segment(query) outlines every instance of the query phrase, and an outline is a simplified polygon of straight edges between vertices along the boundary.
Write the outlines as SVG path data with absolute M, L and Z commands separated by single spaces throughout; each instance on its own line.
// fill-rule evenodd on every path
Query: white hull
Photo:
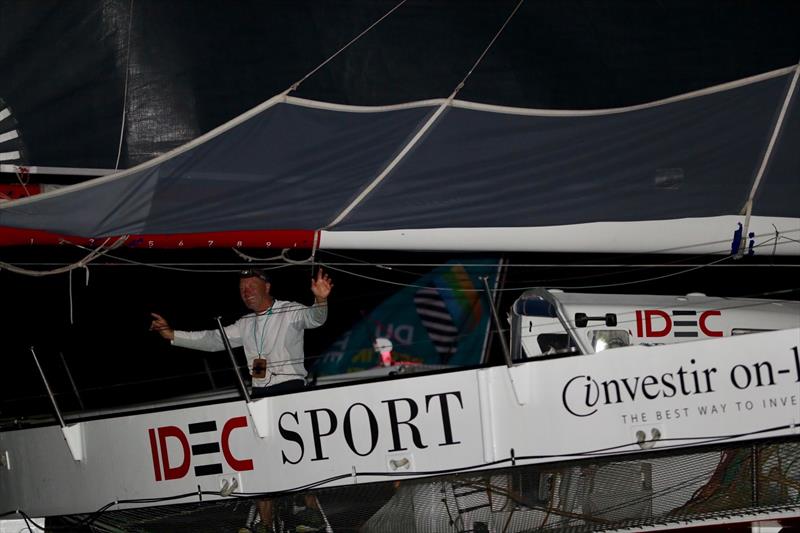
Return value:
M 112 502 L 119 508 L 219 499 L 221 486 L 237 482 L 236 493 L 251 494 L 389 480 L 619 454 L 637 451 L 796 435 L 800 434 L 800 363 L 797 353 L 800 329 L 793 329 L 677 345 L 623 348 L 600 354 L 521 363 L 512 368 L 494 367 L 320 389 L 259 400 L 249 405 L 239 401 L 83 421 L 62 430 L 54 426 L 0 432 L 0 512 L 20 509 L 33 517 L 92 512 Z M 606 388 L 620 387 L 619 402 L 594 396 Z M 166 502 L 151 500 L 179 496 Z

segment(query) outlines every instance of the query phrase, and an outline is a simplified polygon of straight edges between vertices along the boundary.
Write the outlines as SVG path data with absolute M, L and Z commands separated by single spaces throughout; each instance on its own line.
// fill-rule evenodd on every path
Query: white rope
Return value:
M 119 247 L 126 241 L 129 236 L 125 235 L 116 239 L 116 241 L 109 246 L 105 246 L 112 238 L 107 238 L 102 244 L 95 249 L 91 251 L 82 259 L 74 263 L 61 267 L 49 270 L 33 270 L 19 267 L 12 264 L 0 261 L 0 270 L 4 269 L 14 273 L 36 277 L 40 277 L 61 274 L 69 272 L 77 268 L 85 268 L 92 261 Z M 66 239 L 63 242 L 70 244 Z
M 278 255 L 265 258 L 260 258 L 246 254 L 242 252 L 236 248 L 231 249 L 240 257 L 248 261 L 272 261 L 274 260 L 283 259 L 285 253 L 287 249 L 283 249 L 283 251 Z
M 395 11 L 404 4 L 406 0 L 402 0 L 380 18 L 346 44 L 336 52 L 311 71 L 304 76 L 290 87 L 289 92 L 295 91 L 305 80 L 314 74 L 332 60 L 358 40 Z
M 519 0 L 516 6 L 464 77 L 445 101 L 441 103 L 435 111 L 413 137 L 367 187 L 324 228 L 328 230 L 335 226 L 350 214 L 386 177 L 400 162 L 406 155 L 419 141 L 438 119 L 447 107 L 449 107 L 469 77 L 481 61 L 518 10 L 524 0 Z
M 313 266 L 315 262 L 316 254 L 319 245 L 320 237 L 321 232 L 318 230 L 314 232 L 314 236 L 311 253 L 310 258 L 310 262 L 312 266 L 312 276 L 313 274 Z
M 70 325 L 74 324 L 73 288 L 73 278 L 72 276 L 74 269 L 70 269 L 68 273 L 69 302 L 69 307 Z M 85 259 L 80 262 L 85 270 L 85 286 L 89 287 L 88 286 L 89 282 L 89 271 L 88 264 L 86 264 Z
M 288 264 L 286 265 L 278 265 L 273 268 L 279 268 L 283 266 L 312 263 L 314 259 L 314 253 L 313 249 L 310 257 L 300 260 L 295 260 L 288 257 L 289 248 L 284 248 L 281 253 L 281 254 L 267 258 L 260 258 L 246 254 L 237 249 L 233 248 L 233 251 L 242 258 L 248 261 L 255 261 L 259 262 L 270 261 L 279 259 Z M 315 234 L 319 232 L 315 232 Z
M 570 290 L 581 289 L 592 289 L 618 287 L 657 281 L 685 274 L 697 270 L 714 266 L 732 258 L 728 255 L 707 263 L 693 266 L 679 271 L 652 277 L 627 281 L 603 284 L 572 286 L 557 285 L 557 288 Z M 483 288 L 473 289 L 458 289 L 426 286 L 399 282 L 358 273 L 335 266 L 330 263 L 319 263 L 327 269 L 376 282 L 407 288 L 433 289 L 439 292 L 484 292 Z M 499 292 L 522 291 L 539 287 L 542 283 L 536 283 L 529 286 L 521 287 L 508 287 L 495 289 Z M 757 244 L 753 247 L 764 247 L 772 244 L 776 237 L 772 237 Z
M 224 269 L 186 268 L 181 268 L 172 264 L 152 263 L 147 263 L 129 259 L 108 253 L 104 253 L 103 255 L 128 265 L 137 266 L 171 271 L 195 273 L 227 273 L 238 272 L 242 268 Z M 292 266 L 288 264 L 277 264 L 277 265 L 261 268 L 265 270 L 274 270 Z M 179 263 L 179 265 L 187 265 L 200 266 L 207 265 L 218 266 L 214 263 Z M 81 245 L 74 244 L 72 245 L 85 250 L 89 248 L 87 248 Z M 109 266 L 109 263 L 102 263 L 101 266 Z M 251 259 L 258 261 L 258 258 Z M 244 254 L 244 257 L 249 257 Z
M 283 259 L 286 262 L 291 265 L 303 265 L 308 264 L 313 262 L 314 256 L 312 255 L 307 258 L 299 260 L 295 260 L 290 258 L 284 254 Z
M 69 301 L 69 309 L 70 325 L 74 324 L 73 305 L 73 297 L 72 274 L 72 269 L 68 273 L 68 279 Z
M 119 138 L 118 151 L 114 170 L 118 170 L 121 157 L 126 121 L 127 113 L 127 97 L 129 84 L 130 64 L 130 56 L 132 36 L 133 8 L 134 0 L 130 0 L 129 16 L 127 49 L 126 58 L 126 65 L 122 110 L 121 124 Z
M 788 108 L 794 94 L 800 72 L 800 62 L 795 68 L 794 75 L 782 105 L 781 110 L 774 126 L 770 140 L 763 158 L 744 208 L 745 213 L 745 221 L 739 248 L 738 257 L 743 257 L 745 247 L 744 244 L 748 236 L 754 198 L 762 180 L 765 171 L 784 121 Z
M 521 6 L 524 0 L 520 0 L 497 32 L 462 80 L 456 88 L 450 99 L 454 99 L 456 95 L 464 85 L 473 72 L 494 44 Z
M 738 88 L 794 73 L 795 66 L 790 66 L 741 79 L 665 98 L 634 105 L 610 108 L 584 109 L 548 109 L 515 107 L 460 100 L 455 100 L 452 107 L 495 113 L 525 116 L 550 117 L 591 117 L 626 113 L 653 108 L 732 90 Z
M 28 171 L 26 167 L 19 166 L 15 172 L 15 174 L 23 189 L 27 197 L 31 196 L 27 188 L 27 184 L 30 178 L 23 180 L 23 175 L 28 175 Z
M 374 190 L 416 144 L 420 139 L 430 128 L 449 104 L 452 98 L 448 98 L 433 114 L 399 153 L 370 184 L 343 210 L 324 228 L 329 230 L 343 220 L 354 208 L 358 206 L 369 193 Z
M 455 99 L 451 103 L 451 107 L 493 113 L 525 116 L 548 117 L 589 117 L 620 114 L 647 109 L 728 91 L 794 73 L 796 66 L 790 66 L 749 77 L 661 99 L 623 107 L 590 109 L 553 109 L 525 108 L 499 105 Z M 301 107 L 351 113 L 376 113 L 438 106 L 446 99 L 436 98 L 384 105 L 357 105 L 318 101 L 294 96 L 287 96 L 284 102 Z

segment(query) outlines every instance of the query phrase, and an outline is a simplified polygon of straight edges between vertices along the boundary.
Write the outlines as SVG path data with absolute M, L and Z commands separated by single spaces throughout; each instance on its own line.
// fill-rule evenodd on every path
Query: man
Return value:
M 311 291 L 316 301 L 310 307 L 294 302 L 275 300 L 270 293 L 271 279 L 261 270 L 249 269 L 240 272 L 239 287 L 240 296 L 246 307 L 252 311 L 224 329 L 232 347 L 243 347 L 252 379 L 252 397 L 256 398 L 300 390 L 304 387 L 307 374 L 304 364 L 304 330 L 321 326 L 327 318 L 327 299 L 334 285 L 321 268 L 311 283 Z M 153 320 L 149 329 L 155 331 L 176 346 L 206 351 L 219 351 L 225 349 L 219 330 L 191 331 L 174 330 L 164 318 L 155 313 L 151 313 Z M 324 526 L 316 497 L 307 494 L 305 516 L 300 518 L 312 526 L 297 525 L 296 531 L 316 531 Z M 275 523 L 272 500 L 263 499 L 256 502 L 261 520 L 260 531 L 271 531 Z
M 252 398 L 299 390 L 304 387 L 307 373 L 304 364 L 304 330 L 321 326 L 327 318 L 327 299 L 334 285 L 328 276 L 321 268 L 311 283 L 311 291 L 315 298 L 314 304 L 310 307 L 294 302 L 275 300 L 270 293 L 271 285 L 270 279 L 262 270 L 250 269 L 241 272 L 239 283 L 240 296 L 245 305 L 252 311 L 224 329 L 232 347 L 243 347 L 252 381 Z M 176 346 L 206 351 L 219 351 L 225 349 L 219 330 L 191 331 L 173 330 L 167 321 L 157 313 L 151 313 L 153 320 L 149 329 L 156 332 Z

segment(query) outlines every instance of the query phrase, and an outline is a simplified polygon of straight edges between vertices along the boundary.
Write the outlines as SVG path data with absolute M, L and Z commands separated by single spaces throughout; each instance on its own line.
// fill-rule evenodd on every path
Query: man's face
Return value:
M 249 277 L 240 280 L 239 285 L 241 299 L 247 308 L 255 312 L 263 312 L 270 306 L 269 288 L 269 284 L 257 277 Z

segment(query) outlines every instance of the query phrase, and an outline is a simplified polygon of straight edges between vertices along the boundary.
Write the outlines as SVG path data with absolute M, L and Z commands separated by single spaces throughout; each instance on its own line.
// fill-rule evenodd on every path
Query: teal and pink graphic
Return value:
M 484 293 L 481 277 L 488 276 L 489 287 L 494 287 L 498 270 L 496 258 L 470 262 L 454 260 L 434 270 L 387 299 L 328 348 L 314 368 L 316 375 L 337 374 L 362 370 L 380 365 L 380 354 L 375 351 L 373 344 L 376 338 L 388 338 L 393 346 L 392 359 L 396 363 L 464 365 L 479 364 L 482 360 L 490 316 L 489 303 Z

